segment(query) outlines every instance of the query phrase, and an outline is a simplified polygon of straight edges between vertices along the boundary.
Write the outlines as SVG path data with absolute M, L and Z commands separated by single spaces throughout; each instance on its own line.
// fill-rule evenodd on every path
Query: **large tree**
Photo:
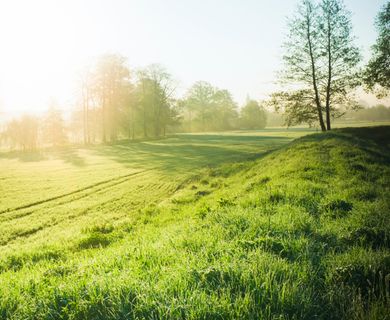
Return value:
M 83 134 L 83 140 L 84 144 L 89 144 L 91 141 L 92 130 L 91 119 L 91 109 L 94 105 L 96 89 L 95 91 L 95 75 L 91 69 L 87 67 L 80 75 L 80 79 L 81 89 L 80 87 L 81 94 L 82 114 L 83 122 L 82 120 Z
M 357 68 L 360 58 L 359 50 L 354 44 L 350 14 L 346 9 L 341 0 L 323 0 L 318 3 L 311 0 L 303 0 L 299 5 L 297 13 L 289 22 L 289 34 L 284 45 L 285 53 L 283 57 L 285 69 L 281 74 L 281 79 L 283 83 L 288 85 L 290 89 L 273 95 L 273 103 L 283 107 L 290 116 L 292 122 L 307 122 L 312 123 L 314 113 L 323 132 L 331 129 L 331 119 L 340 115 L 339 106 L 351 106 L 349 92 L 358 85 Z M 298 101 L 294 102 L 295 98 L 303 99 L 302 104 Z M 297 119 L 292 119 L 294 114 L 299 115 Z M 290 88 L 299 88 L 294 91 Z M 296 110 L 287 110 L 292 108 Z
M 151 130 L 153 136 L 157 137 L 165 135 L 166 128 L 171 122 L 173 116 L 172 109 L 172 96 L 176 88 L 175 83 L 171 75 L 167 72 L 165 68 L 157 64 L 153 64 L 139 71 L 138 74 L 137 93 L 138 107 L 141 112 L 143 135 L 146 138 Z
M 236 125 L 236 121 L 238 117 L 237 109 L 237 105 L 229 91 L 224 89 L 219 89 L 204 81 L 199 81 L 192 85 L 188 90 L 182 104 L 185 111 L 185 117 L 189 131 L 200 131 L 215 130 L 219 131 L 232 129 Z
M 193 131 L 193 121 L 200 123 L 200 127 L 201 131 L 206 131 L 207 127 L 207 123 L 209 122 L 213 106 L 213 100 L 216 89 L 209 83 L 204 81 L 198 81 L 187 91 L 185 101 L 186 109 L 188 110 L 190 127 L 190 131 Z
M 229 130 L 235 128 L 236 124 L 238 118 L 237 105 L 233 98 L 231 94 L 228 90 L 224 89 L 220 90 L 218 88 L 213 96 L 215 115 L 211 118 L 214 119 L 213 124 L 215 129 L 220 131 L 221 130 Z
M 125 101 L 125 91 L 130 80 L 130 71 L 126 64 L 126 58 L 120 55 L 112 54 L 108 54 L 100 57 L 96 66 L 95 83 L 95 88 L 102 111 L 102 138 L 103 142 L 107 142 L 107 135 L 111 141 L 117 140 L 121 113 L 120 110 L 124 107 Z
M 67 139 L 65 126 L 61 111 L 53 104 L 51 104 L 43 120 L 42 130 L 43 132 L 43 140 L 53 146 L 57 146 L 61 145 L 65 143 Z
M 375 22 L 378 32 L 378 37 L 372 49 L 373 54 L 368 64 L 364 73 L 364 79 L 365 83 L 370 90 L 375 91 L 378 97 L 383 97 L 389 95 L 390 85 L 390 2 L 387 2 L 380 11 Z
M 39 128 L 38 120 L 36 117 L 29 115 L 24 115 L 19 119 L 12 120 L 8 123 L 6 131 L 6 135 L 9 140 L 12 147 L 20 148 L 24 151 L 30 151 L 36 149 L 38 142 L 38 126 Z
M 241 128 L 246 129 L 264 129 L 266 125 L 267 120 L 266 113 L 264 109 L 257 101 L 253 100 L 248 100 L 246 104 L 242 109 L 240 115 L 240 120 Z

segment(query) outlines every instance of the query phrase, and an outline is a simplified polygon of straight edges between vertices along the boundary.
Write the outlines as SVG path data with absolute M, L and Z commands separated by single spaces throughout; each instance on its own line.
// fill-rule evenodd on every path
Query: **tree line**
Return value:
M 362 108 L 358 110 L 354 111 L 347 111 L 340 119 L 343 121 L 369 121 L 373 122 L 390 121 L 390 107 L 386 107 L 386 106 L 382 104 L 379 104 L 369 108 Z
M 175 98 L 176 83 L 170 73 L 160 65 L 154 64 L 142 69 L 132 70 L 128 67 L 126 58 L 117 54 L 108 54 L 100 57 L 94 65 L 84 70 L 80 77 L 80 81 L 77 106 L 68 120 L 64 120 L 64 116 L 53 101 L 44 117 L 25 115 L 8 123 L 2 133 L 2 142 L 14 149 L 32 150 L 40 146 L 56 146 L 72 142 L 81 142 L 85 144 L 114 142 L 120 139 L 143 139 L 164 137 L 167 133 L 178 132 L 193 132 L 220 131 L 236 129 L 261 129 L 265 127 L 267 115 L 263 105 L 256 101 L 248 99 L 246 104 L 240 110 L 229 91 L 215 87 L 205 81 L 199 81 L 189 88 L 181 99 Z
M 333 120 L 342 116 L 349 110 L 360 109 L 354 93 L 356 88 L 363 86 L 380 97 L 388 96 L 390 85 L 390 1 L 383 6 L 376 19 L 378 37 L 372 49 L 372 56 L 366 67 L 362 68 L 360 49 L 356 46 L 352 28 L 351 15 L 341 0 L 302 0 L 299 4 L 295 15 L 289 19 L 288 28 L 289 33 L 283 46 L 284 69 L 280 73 L 279 79 L 285 90 L 274 92 L 267 101 L 260 102 L 248 99 L 245 105 L 240 109 L 228 90 L 217 88 L 206 82 L 199 81 L 192 85 L 180 99 L 175 97 L 176 83 L 171 74 L 161 65 L 154 64 L 142 69 L 133 70 L 128 67 L 126 58 L 118 54 L 103 55 L 80 75 L 78 107 L 66 122 L 60 111 L 53 104 L 43 119 L 26 115 L 7 124 L 0 137 L 3 144 L 22 149 L 33 149 L 40 145 L 60 145 L 70 141 L 82 140 L 83 144 L 114 142 L 120 139 L 158 138 L 172 132 L 198 132 L 240 129 L 261 129 L 265 127 L 268 119 L 273 123 L 280 121 L 280 117 L 267 113 L 266 109 L 272 108 L 282 114 L 286 125 L 290 126 L 304 123 L 319 127 L 322 131 L 331 130 Z

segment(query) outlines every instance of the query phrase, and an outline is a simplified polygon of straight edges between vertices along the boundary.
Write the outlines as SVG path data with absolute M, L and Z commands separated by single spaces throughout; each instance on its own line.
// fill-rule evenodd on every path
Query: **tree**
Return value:
M 275 93 L 271 95 L 271 99 L 269 102 L 275 109 L 276 113 L 283 109 L 284 113 L 284 121 L 287 126 L 292 126 L 297 125 L 301 123 L 307 123 L 310 127 L 314 125 L 318 120 L 318 110 L 312 106 L 316 104 L 311 89 L 302 89 L 289 92 L 285 91 Z
M 382 104 L 378 104 L 378 105 L 370 107 L 363 107 L 356 112 L 348 114 L 348 118 L 351 119 L 359 121 L 389 121 L 390 119 L 390 107 L 386 107 L 386 106 Z
M 214 119 L 214 128 L 217 130 L 228 130 L 233 129 L 236 125 L 236 121 L 238 117 L 237 109 L 237 105 L 233 99 L 231 93 L 227 90 L 219 90 L 217 89 L 214 94 L 213 101 L 215 107 L 215 113 L 212 119 Z
M 336 116 L 337 110 L 334 108 L 336 104 L 339 105 L 347 103 L 348 92 L 359 84 L 356 68 L 360 60 L 360 56 L 359 49 L 353 44 L 354 38 L 352 35 L 352 27 L 350 18 L 350 14 L 345 7 L 341 0 L 323 0 L 321 4 L 320 38 L 323 42 L 321 48 L 326 61 L 326 69 L 325 77 L 326 81 L 325 88 L 325 105 L 327 130 L 331 130 L 331 116 Z
M 167 130 L 173 130 L 178 129 L 176 128 L 180 126 L 182 120 L 181 109 L 182 105 L 182 101 L 181 100 L 173 99 L 169 99 L 170 108 L 168 110 L 168 114 L 166 124 L 163 134 L 165 136 Z
M 198 81 L 187 91 L 185 100 L 186 108 L 188 111 L 190 119 L 190 131 L 193 130 L 192 126 L 194 121 L 199 122 L 200 124 L 201 131 L 205 131 L 207 127 L 206 126 L 206 122 L 210 119 L 210 115 L 212 111 L 214 94 L 215 94 L 215 89 L 212 85 L 207 82 L 203 81 Z
M 172 78 L 165 68 L 157 64 L 153 64 L 138 72 L 137 97 L 139 109 L 142 110 L 143 136 L 147 137 L 149 131 L 152 131 L 153 136 L 157 137 L 165 134 L 167 126 L 170 124 L 173 113 L 171 112 L 172 106 L 172 96 L 176 88 Z
M 49 143 L 53 146 L 57 146 L 61 145 L 65 143 L 67 139 L 65 131 L 65 127 L 63 118 L 60 110 L 53 105 L 51 105 L 48 110 L 44 119 L 43 120 L 43 136 L 45 141 Z
M 136 96 L 136 92 L 135 88 L 133 84 L 129 82 L 124 90 L 124 104 L 125 108 L 123 108 L 123 118 L 122 125 L 126 133 L 128 138 L 134 140 L 136 132 L 137 112 Z
M 266 113 L 263 107 L 259 105 L 260 104 L 256 101 L 252 100 L 248 100 L 245 106 L 242 108 L 241 113 L 240 121 L 241 123 L 241 127 L 244 129 L 264 129 L 266 125 Z
M 285 63 L 286 69 L 282 76 L 285 81 L 300 84 L 308 88 L 312 87 L 316 111 L 321 129 L 324 131 L 326 130 L 322 115 L 323 109 L 320 98 L 319 83 L 320 77 L 318 67 L 321 53 L 319 43 L 315 40 L 318 36 L 319 32 L 319 28 L 318 24 L 319 20 L 317 7 L 309 0 L 303 0 L 298 9 L 297 16 L 289 21 L 290 28 L 288 38 L 284 45 L 286 52 L 283 58 Z
M 388 95 L 390 87 L 390 2 L 387 2 L 379 13 L 375 22 L 378 32 L 378 37 L 372 49 L 373 55 L 365 69 L 364 76 L 364 81 L 369 90 L 376 92 L 377 96 L 380 98 Z
M 307 122 L 312 123 L 314 112 L 322 131 L 331 130 L 331 118 L 337 117 L 342 114 L 339 110 L 339 106 L 352 105 L 349 100 L 353 99 L 348 93 L 359 84 L 357 74 L 357 67 L 360 60 L 359 50 L 354 44 L 350 15 L 341 0 L 322 0 L 319 5 L 310 0 L 303 0 L 298 8 L 297 15 L 289 21 L 289 31 L 288 40 L 284 43 L 285 54 L 283 58 L 285 65 L 285 69 L 281 76 L 282 82 L 299 88 L 296 92 L 288 91 L 273 95 L 273 101 L 277 104 L 282 104 L 287 108 L 292 107 L 296 110 L 290 113 L 290 120 L 295 123 Z M 299 101 L 293 103 L 292 99 L 301 97 L 305 96 L 304 106 L 298 108 Z M 295 114 L 300 117 L 291 119 Z M 323 116 L 325 112 L 326 122 Z
M 36 149 L 38 141 L 38 119 L 33 116 L 28 115 L 24 115 L 19 119 L 13 120 L 8 123 L 6 131 L 6 135 L 10 141 L 12 146 L 22 148 L 23 151 L 32 150 Z
M 117 140 L 120 118 L 120 109 L 124 107 L 124 91 L 128 82 L 130 81 L 130 72 L 126 64 L 126 58 L 120 55 L 108 54 L 100 57 L 96 67 L 95 82 L 95 88 L 102 111 L 102 138 L 103 142 L 107 142 L 107 133 L 110 140 L 113 141 Z
M 190 132 L 196 130 L 204 131 L 209 130 L 228 130 L 234 128 L 236 124 L 238 116 L 237 110 L 237 105 L 229 91 L 224 89 L 219 89 L 204 81 L 197 81 L 187 92 L 185 98 L 181 103 L 182 106 L 185 111 L 185 117 L 188 124 L 188 128 Z
M 83 122 L 83 138 L 84 144 L 89 144 L 91 141 L 91 135 L 90 116 L 91 108 L 93 104 L 94 96 L 94 89 L 95 91 L 94 84 L 95 86 L 94 79 L 94 75 L 92 71 L 87 67 L 81 75 L 81 90 L 82 110 L 83 116 L 82 114 Z

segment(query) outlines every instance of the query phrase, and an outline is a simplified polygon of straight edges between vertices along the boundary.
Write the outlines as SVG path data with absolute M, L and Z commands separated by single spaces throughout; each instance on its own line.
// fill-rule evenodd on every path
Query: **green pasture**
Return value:
M 174 135 L 165 139 L 133 142 L 125 141 L 110 145 L 45 150 L 34 153 L 5 152 L 0 154 L 0 319 L 348 319 L 384 319 L 389 313 L 390 245 L 390 127 L 343 129 L 323 134 L 307 129 L 272 129 L 259 131 Z

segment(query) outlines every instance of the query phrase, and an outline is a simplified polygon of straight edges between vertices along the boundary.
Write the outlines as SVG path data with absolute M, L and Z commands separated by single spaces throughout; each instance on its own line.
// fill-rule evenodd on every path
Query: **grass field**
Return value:
M 338 130 L 324 134 L 314 134 L 306 129 L 176 135 L 162 140 L 46 151 L 34 154 L 0 153 L 0 315 L 2 319 L 318 319 L 385 319 L 390 309 L 390 199 L 390 126 Z

